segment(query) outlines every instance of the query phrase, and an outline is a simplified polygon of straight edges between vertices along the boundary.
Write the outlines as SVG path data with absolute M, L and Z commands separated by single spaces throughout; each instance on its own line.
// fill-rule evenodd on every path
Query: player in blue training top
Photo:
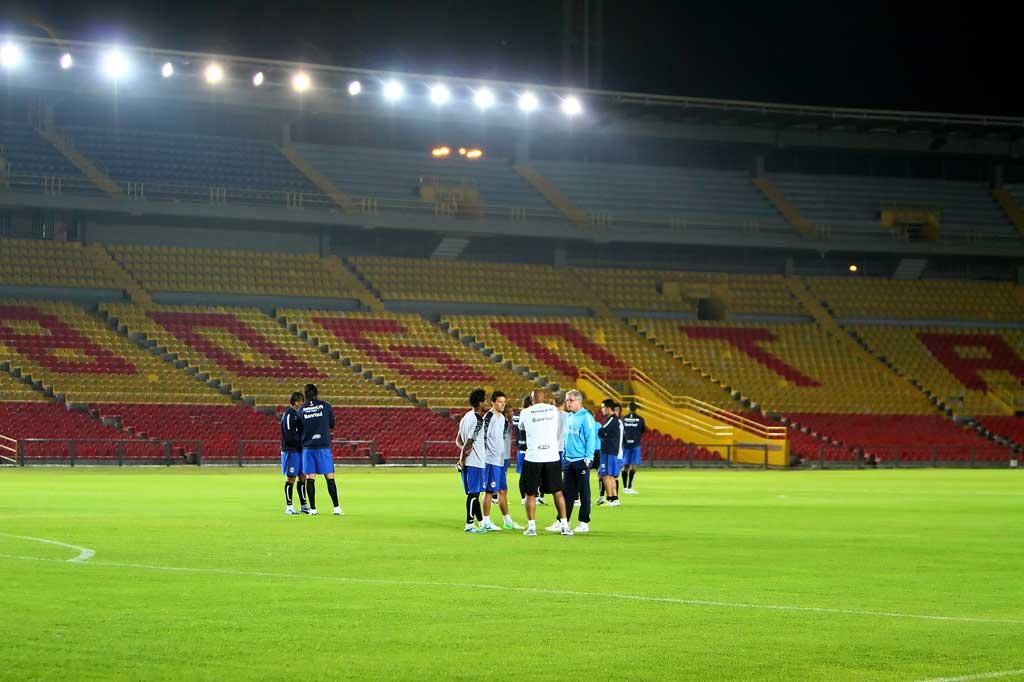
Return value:
M 637 468 L 641 461 L 641 440 L 646 428 L 644 417 L 637 414 L 637 406 L 635 402 L 629 402 L 629 413 L 622 419 L 623 439 L 623 467 L 621 473 L 624 494 L 637 494 L 633 486 Z
M 297 409 L 302 405 L 304 395 L 300 392 L 293 392 L 290 397 L 289 406 L 281 416 L 280 420 L 281 436 L 281 451 L 282 473 L 286 477 L 285 490 L 286 508 L 285 513 L 291 515 L 298 514 L 293 505 L 293 487 L 297 478 L 301 512 L 308 514 L 310 510 L 306 500 L 306 478 L 302 469 L 302 432 Z
M 600 440 L 600 461 L 599 474 L 604 486 L 604 492 L 609 506 L 620 506 L 616 491 L 616 481 L 621 469 L 621 460 L 622 437 L 621 423 L 614 413 L 615 401 L 607 398 L 602 404 L 601 411 L 606 421 L 598 430 L 598 436 Z M 604 504 L 603 500 L 599 499 L 598 504 Z
M 318 399 L 318 388 L 313 384 L 307 384 L 304 389 L 306 401 L 298 412 L 302 429 L 303 471 L 306 476 L 306 490 L 310 509 L 309 514 L 316 515 L 317 511 L 315 500 L 315 475 L 323 474 L 327 482 L 328 491 L 334 505 L 334 515 L 344 515 L 339 504 L 337 488 L 334 478 L 334 468 L 331 444 L 331 430 L 336 425 L 332 405 Z

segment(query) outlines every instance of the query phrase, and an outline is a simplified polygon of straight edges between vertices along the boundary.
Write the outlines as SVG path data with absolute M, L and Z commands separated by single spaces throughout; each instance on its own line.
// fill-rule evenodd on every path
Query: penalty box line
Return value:
M 304 575 L 299 574 L 232 569 L 189 567 L 103 561 L 63 560 L 5 554 L 0 554 L 0 558 L 61 563 L 73 562 L 88 566 L 144 570 L 174 573 L 183 573 L 299 580 L 316 580 L 346 584 L 358 584 L 403 587 L 441 587 L 455 589 L 491 590 L 565 597 L 604 598 L 638 602 L 785 612 L 877 617 L 898 619 L 964 623 L 1024 625 L 1024 619 L 1016 619 L 936 615 L 840 608 L 763 604 L 614 593 L 609 593 L 491 584 L 419 580 L 403 580 Z M 83 549 L 62 543 L 53 543 L 72 548 Z

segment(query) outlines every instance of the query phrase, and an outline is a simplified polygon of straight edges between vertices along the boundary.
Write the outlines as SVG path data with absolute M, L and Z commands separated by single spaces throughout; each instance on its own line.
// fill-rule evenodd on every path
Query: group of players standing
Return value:
M 621 406 L 610 398 L 602 403 L 601 411 L 605 421 L 601 426 L 583 405 L 582 394 L 576 389 L 551 397 L 545 389 L 536 389 L 523 400 L 523 409 L 514 416 L 504 393 L 495 390 L 491 395 L 489 408 L 485 389 L 475 389 L 468 398 L 472 409 L 461 418 L 456 444 L 460 452 L 457 465 L 466 495 L 465 533 L 481 533 L 511 529 L 524 530 L 524 535 L 536 537 L 536 506 L 545 493 L 552 495 L 558 516 L 555 522 L 544 530 L 568 536 L 589 531 L 591 506 L 590 471 L 596 467 L 600 483 L 599 505 L 620 506 L 618 479 L 621 474 L 623 492 L 634 495 L 633 482 L 641 456 L 640 444 L 645 428 L 644 418 L 637 414 L 635 402 L 625 417 L 620 416 Z M 507 474 L 512 427 L 517 429 L 517 471 L 520 475 L 519 490 L 526 509 L 527 523 L 525 530 L 509 515 Z M 491 503 L 497 500 L 504 521 L 499 527 L 490 518 Z M 577 527 L 570 528 L 572 510 L 576 505 L 580 508 Z
M 335 478 L 331 441 L 335 420 L 332 405 L 318 399 L 318 388 L 313 384 L 307 384 L 302 392 L 293 392 L 290 397 L 289 406 L 280 417 L 282 473 L 286 476 L 285 488 L 286 514 L 318 514 L 315 499 L 315 479 L 318 474 L 324 475 L 334 507 L 333 513 L 338 516 L 342 515 Z M 293 503 L 293 487 L 297 481 L 301 510 L 295 510 Z

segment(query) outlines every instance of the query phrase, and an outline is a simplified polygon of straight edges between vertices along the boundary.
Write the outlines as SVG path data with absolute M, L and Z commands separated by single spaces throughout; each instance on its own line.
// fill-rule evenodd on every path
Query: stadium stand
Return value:
M 818 300 L 826 304 L 838 319 L 879 320 L 913 319 L 939 321 L 1020 321 L 1024 312 L 1024 303 L 1018 286 L 1011 283 L 977 282 L 958 280 L 924 280 L 900 281 L 878 278 L 819 278 L 807 277 L 804 281 Z
M 69 403 L 94 403 L 116 401 L 147 403 L 195 403 L 206 404 L 227 403 L 228 399 L 161 359 L 105 326 L 101 320 L 70 304 L 45 302 L 0 301 L 0 356 L 9 366 Z
M 77 192 L 88 194 L 100 193 L 70 162 L 32 129 L 28 124 L 5 120 L 0 120 L 0 154 L 6 161 L 8 165 L 9 180 L 8 184 L 11 189 L 28 191 Z M 55 187 L 46 183 L 53 183 L 54 179 L 60 179 L 60 184 Z
M 421 152 L 376 149 L 365 147 L 341 147 L 302 144 L 293 146 L 311 165 L 358 203 L 365 199 L 376 199 L 377 209 L 411 210 L 434 210 L 433 194 L 428 192 L 421 195 L 421 188 L 436 185 L 453 188 L 467 188 L 478 194 L 474 201 L 481 210 L 497 215 L 512 216 L 515 210 L 517 218 L 558 217 L 556 213 L 542 196 L 517 175 L 508 160 L 486 157 L 470 161 L 460 157 L 452 149 L 453 158 L 433 158 L 428 149 Z
M 4 370 L 0 372 L 0 401 L 9 402 L 46 402 L 48 398 L 41 392 L 36 390 L 34 386 L 19 379 L 11 376 Z M 0 429 L 0 434 L 6 433 Z M 6 360 L 0 360 L 0 362 L 6 362 Z
M 316 383 L 324 399 L 339 405 L 405 405 L 409 402 L 380 386 L 365 380 L 362 376 L 286 329 L 274 319 L 255 309 L 214 307 L 155 307 L 147 310 L 127 305 L 103 305 L 101 310 L 131 334 L 138 334 L 187 362 L 214 385 L 229 392 L 240 391 L 240 397 L 251 400 L 258 406 L 277 406 L 287 404 L 289 394 L 309 382 Z
M 161 445 L 143 442 L 131 443 L 132 436 L 102 423 L 82 412 L 68 409 L 65 405 L 32 399 L 32 400 L 0 401 L 0 434 L 20 441 L 17 455 L 6 450 L 0 451 L 4 456 L 20 457 L 29 462 L 52 463 L 76 461 L 110 461 L 120 459 L 158 459 L 164 454 Z
M 285 193 L 294 191 L 316 196 L 319 191 L 268 142 L 249 138 L 201 136 L 137 130 L 118 130 L 68 126 L 67 130 L 79 150 L 106 170 L 110 177 L 123 183 L 140 183 L 142 196 L 153 198 L 187 199 L 193 196 L 208 200 L 210 187 L 225 189 L 224 201 L 229 202 L 286 205 Z
M 668 225 L 753 225 L 782 232 L 790 232 L 786 222 L 756 188 L 747 172 L 619 164 L 531 161 L 532 166 L 548 180 L 553 183 L 579 208 L 603 217 L 610 223 L 632 222 Z
M 531 381 L 505 367 L 488 360 L 416 315 L 388 313 L 349 313 L 344 315 L 322 311 L 284 310 L 278 313 L 282 320 L 370 375 L 396 387 L 411 398 L 431 407 L 449 407 L 466 405 L 470 391 L 479 386 L 488 390 L 501 389 L 511 396 L 523 396 L 535 387 Z
M 96 256 L 95 251 L 76 242 L 59 242 L 28 239 L 1 239 L 0 244 L 0 285 L 28 287 L 60 287 L 123 290 L 123 286 Z
M 945 236 L 980 237 L 1017 237 L 1013 225 L 998 206 L 984 183 L 946 180 L 779 173 L 768 176 L 800 212 L 818 228 L 827 227 L 833 234 L 846 233 L 863 236 L 891 235 L 894 230 L 881 225 L 881 210 L 892 207 L 904 209 L 932 209 L 940 211 L 939 239 Z

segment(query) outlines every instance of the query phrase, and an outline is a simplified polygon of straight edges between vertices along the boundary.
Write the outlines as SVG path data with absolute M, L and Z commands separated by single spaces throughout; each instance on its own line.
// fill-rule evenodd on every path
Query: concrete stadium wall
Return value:
M 255 230 L 157 225 L 138 225 L 89 223 L 87 233 L 87 242 L 122 245 L 162 246 L 295 253 L 320 253 L 320 237 L 318 228 L 311 229 L 292 226 L 287 229 L 271 230 Z

